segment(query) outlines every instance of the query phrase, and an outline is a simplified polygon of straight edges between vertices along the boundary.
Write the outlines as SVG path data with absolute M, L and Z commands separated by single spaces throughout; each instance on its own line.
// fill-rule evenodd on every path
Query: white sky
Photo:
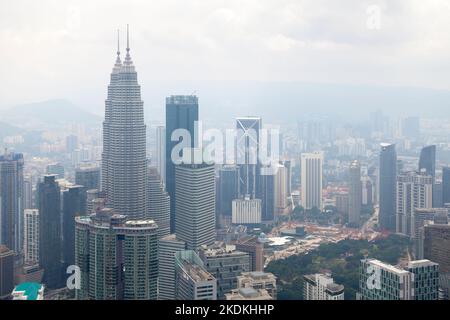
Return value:
M 68 1 L 62 0 L 0 0 L 0 108 L 15 104 L 55 98 L 66 98 L 77 102 L 82 96 L 101 101 L 105 98 L 109 75 L 115 58 L 116 29 L 121 27 L 124 40 L 126 24 L 130 23 L 131 39 L 131 53 L 138 70 L 141 85 L 154 81 L 197 81 L 222 80 L 293 81 L 427 87 L 450 90 L 450 0 L 265 0 L 143 0 L 139 1 L 91 0 Z M 380 29 L 370 29 L 367 25 L 369 17 L 367 10 L 373 4 L 381 9 Z

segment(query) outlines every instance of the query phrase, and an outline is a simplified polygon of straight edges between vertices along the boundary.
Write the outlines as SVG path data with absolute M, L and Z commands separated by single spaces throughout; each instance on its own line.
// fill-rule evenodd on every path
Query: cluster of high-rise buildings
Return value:
M 444 297 L 448 297 L 449 287 L 449 276 L 448 269 L 449 263 L 446 257 L 449 253 L 448 248 L 444 248 L 445 244 L 445 237 L 450 236 L 448 223 L 449 209 L 449 193 L 445 186 L 450 184 L 450 178 L 446 173 L 449 169 L 444 166 L 441 181 L 436 180 L 436 146 L 432 145 L 423 148 L 420 155 L 418 169 L 410 171 L 402 170 L 401 162 L 397 158 L 395 144 L 382 144 L 380 156 L 380 170 L 379 190 L 380 194 L 379 203 L 379 226 L 382 230 L 386 230 L 407 236 L 414 242 L 413 250 L 416 258 L 421 259 L 428 259 L 440 266 L 440 274 L 438 278 Z M 434 232 L 439 229 L 442 232 Z
M 260 223 L 264 220 L 272 220 L 277 206 L 281 211 L 287 207 L 288 179 L 288 163 L 280 163 L 281 172 L 278 178 L 262 176 L 260 163 L 253 164 L 250 158 L 254 147 L 258 148 L 261 119 L 256 117 L 239 118 L 236 125 L 242 129 L 243 150 L 238 150 L 238 156 L 243 157 L 241 165 L 220 168 L 218 180 L 215 165 L 203 162 L 194 164 L 184 161 L 190 152 L 198 152 L 199 142 L 196 133 L 199 116 L 198 98 L 194 96 L 171 96 L 166 99 L 166 125 L 157 129 L 158 155 L 152 163 L 147 157 L 143 103 L 135 67 L 131 58 L 127 34 L 126 55 L 122 62 L 119 47 L 108 87 L 103 126 L 103 148 L 101 166 L 82 163 L 75 169 L 74 184 L 65 179 L 64 166 L 59 163 L 51 163 L 33 191 L 29 185 L 25 191 L 36 196 L 26 204 L 23 173 L 24 159 L 22 154 L 6 153 L 0 157 L 1 208 L 0 235 L 2 265 L 0 288 L 2 297 L 10 295 L 16 283 L 44 284 L 49 290 L 64 288 L 74 289 L 72 299 L 226 299 L 255 299 L 254 290 L 264 298 L 274 299 L 276 295 L 275 276 L 263 272 L 263 245 L 253 236 L 235 240 L 231 243 L 216 242 L 216 228 L 220 222 L 218 216 L 230 221 L 233 215 L 237 224 Z M 190 147 L 180 150 L 181 162 L 174 161 L 172 153 L 178 142 L 171 135 L 179 129 L 187 130 L 191 136 Z M 71 153 L 78 148 L 77 136 L 69 135 L 66 142 L 67 148 Z M 278 184 L 282 194 L 275 195 L 274 184 Z M 76 276 L 73 285 L 69 288 L 72 271 Z M 251 279 L 238 284 L 239 276 Z M 266 286 L 264 278 L 271 278 L 271 283 Z M 217 190 L 221 191 L 217 205 L 216 200 Z M 31 285 L 26 288 L 41 288 Z
M 0 297 L 43 297 L 44 287 L 50 290 L 67 287 L 71 299 L 126 299 L 271 300 L 277 298 L 276 276 L 264 272 L 264 244 L 259 241 L 258 235 L 229 236 L 233 239 L 219 239 L 217 230 L 242 225 L 257 229 L 262 226 L 273 226 L 280 216 L 289 216 L 300 205 L 309 213 L 326 214 L 334 204 L 338 213 L 345 213 L 345 223 L 352 228 L 361 228 L 363 206 L 372 208 L 377 204 L 379 230 L 402 234 L 415 240 L 413 255 L 418 259 L 402 269 L 376 260 L 367 259 L 361 262 L 359 298 L 364 299 L 435 299 L 448 296 L 450 277 L 448 208 L 450 204 L 450 168 L 443 168 L 441 181 L 436 178 L 436 146 L 423 147 L 417 171 L 404 171 L 398 158 L 395 144 L 382 144 L 375 172 L 369 170 L 360 160 L 369 150 L 364 139 L 343 139 L 336 142 L 338 156 L 351 157 L 345 161 L 345 190 L 328 190 L 326 178 L 337 174 L 327 160 L 325 151 L 312 151 L 325 139 L 331 139 L 329 129 L 315 124 L 299 124 L 299 131 L 307 140 L 296 157 L 297 163 L 282 154 L 274 164 L 260 162 L 259 155 L 264 147 L 262 118 L 253 116 L 237 117 L 235 123 L 234 163 L 223 164 L 193 161 L 203 154 L 203 142 L 199 132 L 199 101 L 196 95 L 175 95 L 167 97 L 165 103 L 165 125 L 156 127 L 156 153 L 149 160 L 147 150 L 147 127 L 144 121 L 144 108 L 136 69 L 131 57 L 128 34 L 126 52 L 123 62 L 119 47 L 108 85 L 103 130 L 101 165 L 85 163 L 76 135 L 67 135 L 66 148 L 76 161 L 73 179 L 67 179 L 62 163 L 50 163 L 33 188 L 33 179 L 24 176 L 24 155 L 6 151 L 0 158 Z M 303 276 L 303 294 L 305 300 L 344 300 L 344 286 L 335 283 L 328 273 Z M 383 270 L 375 291 L 370 288 L 368 269 Z M 403 130 L 410 136 L 417 135 L 415 119 L 406 119 Z M 377 133 L 385 130 L 385 120 L 377 115 L 374 119 Z M 298 190 L 293 190 L 293 170 L 298 168 Z M 77 275 L 73 288 L 69 286 L 71 271 Z M 178 135 L 179 129 L 188 132 L 187 138 Z M 335 200 L 332 204 L 325 195 L 334 194 Z

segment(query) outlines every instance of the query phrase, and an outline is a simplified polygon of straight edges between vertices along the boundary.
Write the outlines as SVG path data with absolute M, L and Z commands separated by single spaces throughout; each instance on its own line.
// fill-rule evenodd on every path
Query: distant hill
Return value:
M 222 81 L 192 81 L 181 82 L 145 81 L 141 79 L 146 118 L 164 120 L 164 97 L 173 94 L 190 94 L 194 92 L 199 96 L 200 116 L 203 120 L 231 123 L 236 116 L 255 115 L 262 116 L 263 123 L 282 122 L 295 124 L 297 120 L 303 121 L 308 120 L 329 119 L 333 122 L 339 121 L 346 122 L 368 120 L 373 112 L 379 109 L 392 118 L 409 116 L 432 117 L 450 117 L 450 90 L 438 90 L 422 88 L 367 85 L 325 84 L 294 82 Z M 100 113 L 102 105 L 97 104 Z
M 53 126 L 62 125 L 70 123 L 82 123 L 88 125 L 93 125 L 101 123 L 101 118 L 96 115 L 90 113 L 66 100 L 52 100 L 36 103 L 18 105 L 6 110 L 0 114 L 1 121 L 13 126 L 24 128 L 43 128 L 43 126 Z
M 20 128 L 16 127 L 4 122 L 0 122 L 0 142 L 4 137 L 14 135 L 19 134 L 23 131 Z

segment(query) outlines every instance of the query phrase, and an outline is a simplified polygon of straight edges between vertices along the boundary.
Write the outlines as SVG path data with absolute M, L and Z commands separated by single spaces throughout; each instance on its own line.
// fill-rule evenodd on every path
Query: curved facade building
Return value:
M 105 119 L 103 125 L 102 183 L 102 188 L 105 192 L 108 206 L 129 217 L 138 219 L 144 217 L 146 212 L 146 128 L 144 121 L 143 102 L 141 98 L 140 87 L 137 80 L 137 73 L 130 56 L 127 36 L 127 51 L 124 63 L 121 62 L 119 48 L 117 54 L 117 59 L 112 72 L 107 99 L 105 103 Z
M 431 145 L 423 148 L 421 151 L 419 163 L 419 173 L 421 170 L 425 170 L 426 174 L 432 176 L 434 180 L 436 168 L 436 147 L 435 145 Z
M 148 218 L 153 219 L 157 223 L 158 227 L 158 234 L 159 238 L 161 238 L 170 235 L 170 197 L 166 191 L 164 185 L 158 172 L 156 168 L 150 167 L 148 170 L 147 193 L 148 192 L 147 200 Z

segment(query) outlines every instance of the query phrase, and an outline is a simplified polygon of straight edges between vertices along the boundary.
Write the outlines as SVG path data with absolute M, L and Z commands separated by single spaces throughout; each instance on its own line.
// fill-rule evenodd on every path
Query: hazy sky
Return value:
M 450 90 L 450 0 L 444 0 L 339 0 L 144 0 L 140 1 L 90 0 L 69 1 L 61 0 L 0 0 L 0 108 L 16 104 L 55 98 L 66 98 L 78 103 L 102 104 L 106 94 L 106 87 L 115 57 L 116 45 L 116 29 L 120 28 L 124 41 L 126 24 L 130 24 L 132 57 L 137 67 L 140 82 L 148 92 L 152 83 L 177 81 L 244 80 L 271 81 L 297 81 L 327 83 L 372 84 L 394 86 L 412 86 Z M 377 9 L 381 13 L 378 26 Z

